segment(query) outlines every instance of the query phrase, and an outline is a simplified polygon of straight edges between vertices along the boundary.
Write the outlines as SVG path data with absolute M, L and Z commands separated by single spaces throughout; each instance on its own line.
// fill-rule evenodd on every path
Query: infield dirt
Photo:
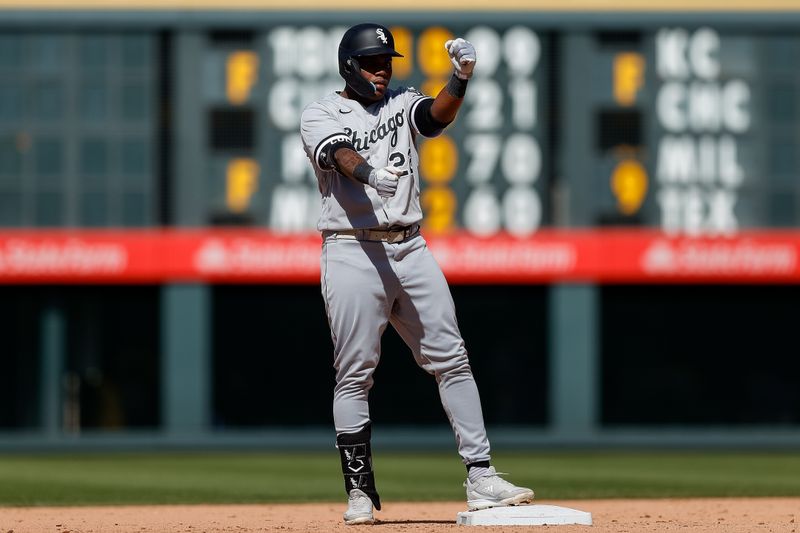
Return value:
M 372 526 L 344 526 L 341 517 L 345 503 L 246 505 L 63 507 L 0 508 L 0 533 L 144 533 L 257 532 L 274 531 L 285 533 L 347 531 L 351 533 L 365 533 L 375 527 L 374 533 L 404 532 L 409 533 L 425 531 L 434 533 L 475 529 L 484 533 L 534 531 L 548 531 L 558 533 L 631 533 L 654 532 L 797 533 L 800 520 L 800 498 L 761 498 L 751 499 L 732 498 L 726 499 L 614 500 L 542 501 L 536 503 L 565 506 L 592 512 L 594 526 L 459 526 L 455 524 L 456 514 L 465 510 L 464 502 L 405 503 L 385 502 L 383 511 L 376 513 L 379 522 Z

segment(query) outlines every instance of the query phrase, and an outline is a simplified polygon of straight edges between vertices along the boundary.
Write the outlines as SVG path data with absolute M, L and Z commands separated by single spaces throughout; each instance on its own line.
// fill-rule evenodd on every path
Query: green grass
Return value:
M 337 451 L 327 453 L 187 453 L 36 455 L 0 455 L 0 505 L 47 505 L 295 502 L 342 500 L 343 492 Z M 539 499 L 700 497 L 705 496 L 800 496 L 800 453 L 728 453 L 636 452 L 570 453 L 532 452 L 523 454 L 496 454 L 494 464 L 502 471 L 510 472 L 510 481 L 534 488 Z M 387 500 L 457 500 L 463 498 L 464 468 L 454 453 L 427 453 L 411 454 L 379 453 L 375 458 L 377 481 L 382 497 Z

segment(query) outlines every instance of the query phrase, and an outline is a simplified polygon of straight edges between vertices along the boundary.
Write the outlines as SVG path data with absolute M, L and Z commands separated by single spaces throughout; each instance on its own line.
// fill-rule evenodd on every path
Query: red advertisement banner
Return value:
M 600 230 L 542 230 L 531 238 L 519 239 L 505 234 L 482 239 L 465 234 L 427 237 L 428 245 L 451 282 L 468 284 L 581 282 L 600 283 L 800 283 L 800 231 L 748 231 L 731 238 L 703 238 L 671 237 L 653 230 L 606 229 Z M 0 233 L 0 283 L 61 284 L 102 283 L 113 284 L 202 282 L 219 283 L 319 283 L 321 239 L 318 234 L 280 235 L 266 231 L 243 229 L 153 230 L 6 230 Z

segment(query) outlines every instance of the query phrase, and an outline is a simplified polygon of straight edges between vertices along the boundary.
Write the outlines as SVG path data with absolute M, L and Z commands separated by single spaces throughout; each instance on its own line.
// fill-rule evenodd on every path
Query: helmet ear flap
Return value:
M 345 80 L 348 86 L 352 88 L 357 94 L 363 97 L 370 97 L 375 93 L 376 89 L 375 85 L 364 78 L 361 74 L 361 68 L 357 59 L 351 56 L 346 58 L 343 63 L 341 74 Z
M 351 73 L 358 74 L 360 75 L 360 69 L 361 71 L 360 65 L 358 61 L 355 57 L 347 57 L 346 62 L 347 66 Z

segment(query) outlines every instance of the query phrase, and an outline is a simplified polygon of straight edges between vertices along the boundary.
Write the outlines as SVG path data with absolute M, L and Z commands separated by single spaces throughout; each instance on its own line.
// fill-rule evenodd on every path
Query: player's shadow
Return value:
M 379 520 L 381 519 L 375 521 L 374 526 L 387 525 L 399 525 L 422 524 L 450 524 L 455 525 L 455 520 L 434 520 L 430 519 L 426 520 Z

